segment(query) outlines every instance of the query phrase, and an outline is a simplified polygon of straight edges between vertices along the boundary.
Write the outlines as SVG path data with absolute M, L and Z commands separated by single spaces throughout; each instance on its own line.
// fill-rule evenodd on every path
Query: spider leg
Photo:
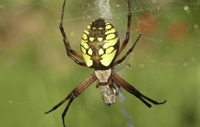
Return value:
M 56 105 L 50 110 L 44 113 L 47 114 L 55 110 L 59 107 L 66 101 L 70 98 L 72 98 L 74 96 L 73 91 L 66 97 L 66 98 Z
M 76 97 L 77 97 L 87 88 L 97 79 L 94 73 L 92 74 L 78 86 L 63 100 L 52 108 L 52 109 L 46 112 L 45 114 L 47 114 L 55 110 L 59 107 L 65 102 L 69 99 L 70 99 L 62 115 L 63 125 L 65 126 L 64 118 L 71 104 Z
M 85 62 L 81 62 L 76 59 L 67 49 L 66 47 L 66 49 L 67 55 L 72 59 L 76 62 L 74 63 L 78 63 L 76 64 L 83 66 L 87 66 Z M 64 42 L 66 41 L 64 40 L 63 40 Z M 66 44 L 66 43 L 65 42 L 65 44 Z
M 130 5 L 130 1 L 128 0 L 128 15 L 127 26 L 126 37 L 121 46 L 116 56 L 117 57 L 123 50 L 126 46 L 129 40 L 130 36 L 130 32 L 131 20 L 131 12 Z
M 141 33 L 136 40 L 133 45 L 122 58 L 113 63 L 113 66 L 117 65 L 124 61 L 128 55 L 132 52 L 136 44 L 140 38 L 141 37 Z
M 67 111 L 68 111 L 69 107 L 73 101 L 76 97 L 77 96 L 72 96 L 72 99 L 71 97 L 63 113 L 62 114 L 62 120 L 64 127 L 66 127 L 64 119 L 65 116 Z
M 98 79 L 96 84 L 96 88 L 98 88 L 100 84 L 99 83 L 99 79 Z
M 158 102 L 154 100 L 149 98 L 142 94 L 136 89 L 131 85 L 128 83 L 113 71 L 112 72 L 112 78 L 115 83 L 121 86 L 130 93 L 137 97 L 139 99 L 150 108 L 151 106 L 147 101 L 148 101 L 152 103 L 157 105 L 158 104 L 162 104 L 166 103 L 166 100 L 162 102 Z M 146 102 L 145 99 L 147 100 Z
M 79 62 L 75 57 L 74 59 L 73 55 L 81 59 L 83 59 L 82 55 L 81 55 L 72 49 L 71 48 L 66 35 L 63 27 L 63 23 L 64 9 L 66 1 L 67 0 L 64 0 L 64 1 L 62 9 L 61 19 L 59 28 L 63 37 L 64 42 L 66 50 L 68 56 L 73 59 L 76 63 L 82 66 L 86 66 L 87 65 L 83 62 Z

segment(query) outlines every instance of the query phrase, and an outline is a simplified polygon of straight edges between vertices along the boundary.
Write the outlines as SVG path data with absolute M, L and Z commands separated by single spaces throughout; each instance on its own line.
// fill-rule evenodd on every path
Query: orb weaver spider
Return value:
M 82 54 L 82 56 L 71 48 L 66 35 L 64 31 L 63 25 L 63 21 L 64 11 L 66 0 L 64 0 L 62 10 L 60 25 L 59 27 L 62 35 L 66 50 L 67 55 L 79 65 L 95 69 L 95 71 L 85 80 L 70 93 L 66 98 L 56 105 L 50 110 L 45 113 L 46 114 L 51 112 L 55 110 L 68 100 L 69 101 L 62 115 L 62 119 L 64 127 L 65 127 L 64 117 L 74 99 L 77 97 L 87 88 L 95 81 L 97 80 L 96 88 L 101 87 L 101 94 L 104 101 L 108 106 L 112 106 L 116 101 L 116 96 L 118 95 L 120 86 L 127 91 L 135 96 L 139 99 L 146 105 L 150 108 L 152 106 L 146 101 L 148 101 L 154 104 L 163 104 L 167 101 L 159 102 L 149 98 L 142 94 L 136 89 L 117 74 L 113 71 L 113 67 L 123 62 L 126 58 L 132 51 L 141 36 L 141 33 L 138 37 L 131 48 L 127 52 L 123 57 L 116 61 L 115 60 L 124 49 L 129 41 L 130 35 L 131 16 L 130 1 L 128 0 L 128 17 L 127 26 L 126 37 L 120 48 L 120 40 L 117 31 L 113 25 L 104 19 L 100 18 L 89 24 L 84 31 L 82 37 L 80 47 Z M 84 60 L 86 62 L 81 62 L 74 57 Z

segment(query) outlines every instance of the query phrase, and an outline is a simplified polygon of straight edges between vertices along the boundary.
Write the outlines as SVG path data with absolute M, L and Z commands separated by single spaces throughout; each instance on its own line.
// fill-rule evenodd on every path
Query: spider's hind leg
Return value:
M 124 49 L 129 41 L 130 36 L 130 32 L 131 20 L 131 12 L 130 1 L 128 0 L 128 15 L 127 26 L 126 37 L 121 46 L 116 56 L 117 57 Z
M 133 45 L 122 58 L 113 63 L 113 66 L 115 66 L 119 64 L 125 60 L 128 55 L 132 52 L 134 48 L 141 36 L 141 33 L 136 40 Z
M 78 58 L 82 59 L 83 61 L 83 59 L 82 55 L 81 55 L 72 49 L 71 48 L 66 35 L 63 27 L 63 23 L 64 9 L 66 0 L 64 0 L 62 11 L 61 19 L 59 28 L 63 37 L 64 44 L 66 49 L 67 55 L 72 59 L 78 64 L 82 66 L 86 66 L 86 63 L 82 62 L 81 62 L 74 57 L 75 56 Z

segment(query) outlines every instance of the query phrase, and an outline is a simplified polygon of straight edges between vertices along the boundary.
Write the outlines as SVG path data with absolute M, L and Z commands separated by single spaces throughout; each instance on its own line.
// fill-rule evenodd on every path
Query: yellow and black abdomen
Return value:
M 113 62 L 115 58 L 115 56 L 119 48 L 120 43 L 119 38 L 117 31 L 113 26 L 112 24 L 100 18 L 89 24 L 84 31 L 82 36 L 81 43 L 81 51 L 85 62 L 88 67 L 96 69 L 96 70 L 101 69 L 101 70 L 105 69 L 110 68 L 110 66 Z

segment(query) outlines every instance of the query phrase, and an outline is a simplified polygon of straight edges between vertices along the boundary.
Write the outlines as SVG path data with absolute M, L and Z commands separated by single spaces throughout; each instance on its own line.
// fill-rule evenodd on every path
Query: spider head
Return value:
M 110 77 L 111 75 L 111 69 L 107 69 L 109 70 L 95 70 L 95 74 L 99 81 L 98 84 L 99 85 L 101 86 L 101 94 L 104 101 L 106 105 L 111 106 L 116 102 L 116 94 L 117 96 L 119 92 L 118 87 L 117 85 L 113 83 Z
M 95 70 L 95 74 L 98 79 L 99 79 L 99 83 L 102 84 L 107 84 L 108 82 L 109 77 L 110 79 L 111 73 L 111 69 L 107 69 L 109 70 Z

